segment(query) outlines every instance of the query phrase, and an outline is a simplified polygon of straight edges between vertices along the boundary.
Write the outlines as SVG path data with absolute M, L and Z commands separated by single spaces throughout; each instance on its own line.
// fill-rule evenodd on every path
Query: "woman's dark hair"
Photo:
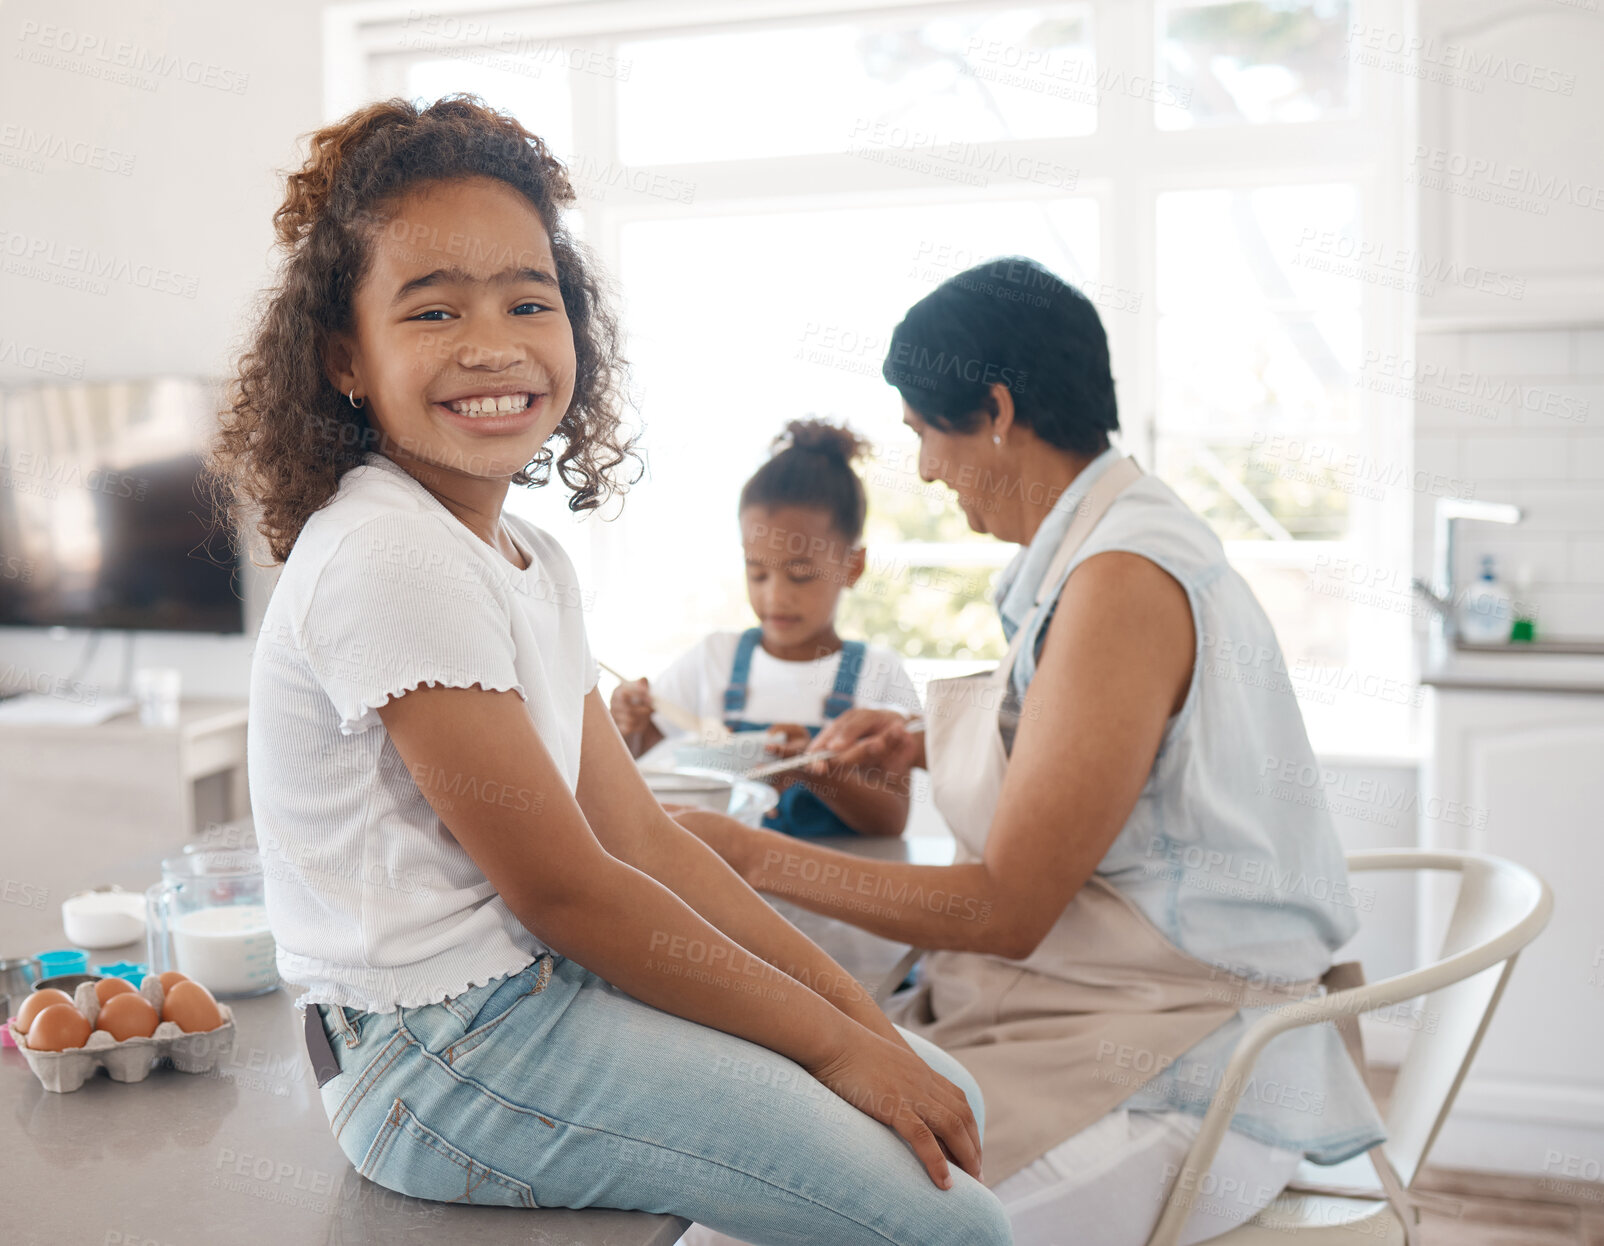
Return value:
M 422 107 L 399 98 L 373 103 L 312 134 L 307 161 L 287 177 L 286 195 L 272 220 L 283 257 L 276 286 L 267 291 L 248 347 L 240 358 L 209 461 L 210 480 L 242 532 L 252 507 L 274 561 L 284 562 L 307 519 L 335 495 L 341 476 L 379 446 L 379 431 L 326 378 L 323 355 L 332 334 L 353 330 L 353 299 L 370 266 L 372 246 L 406 193 L 426 184 L 479 176 L 497 179 L 522 194 L 537 211 L 550 239 L 561 295 L 572 330 L 576 361 L 573 398 L 556 431 L 565 441 L 555 467 L 570 491 L 570 510 L 594 509 L 625 486 L 611 472 L 635 451 L 620 432 L 625 373 L 616 318 L 605 300 L 603 279 L 590 254 L 563 226 L 559 210 L 575 198 L 566 170 L 538 137 L 473 94 L 458 93 Z M 544 447 L 512 480 L 522 486 L 548 483 L 554 452 Z
M 769 508 L 792 506 L 827 509 L 838 533 L 854 543 L 862 536 L 866 513 L 866 498 L 863 483 L 853 468 L 853 461 L 870 450 L 870 442 L 847 428 L 816 419 L 792 420 L 770 446 L 778 451 L 746 482 L 739 497 L 738 512 L 754 505 Z
M 997 410 L 990 388 L 999 381 L 1010 391 L 1017 419 L 1048 444 L 1086 456 L 1108 448 L 1107 434 L 1119 427 L 1106 335 L 1095 308 L 1083 293 L 1034 260 L 1016 256 L 990 260 L 951 277 L 911 307 L 893 333 L 881 373 L 921 418 L 944 432 L 970 433 Z

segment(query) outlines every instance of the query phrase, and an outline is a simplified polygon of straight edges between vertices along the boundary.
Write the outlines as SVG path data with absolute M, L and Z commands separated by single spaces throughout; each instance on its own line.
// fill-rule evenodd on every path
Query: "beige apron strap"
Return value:
M 1120 492 L 1144 473 L 1130 457 L 1120 457 L 1101 474 L 1077 505 L 1074 519 L 1068 527 L 1038 588 L 1034 604 L 1039 607 L 1070 561 Z M 1021 623 L 1004 658 L 992 673 L 990 682 L 996 687 L 1003 687 L 1011 673 L 1029 627 L 1028 620 Z
M 1418 1246 L 1418 1214 L 1415 1201 L 1404 1185 L 1381 1145 L 1377 1144 L 1367 1152 L 1385 1197 L 1403 1225 L 1406 1246 Z M 1357 1013 L 1344 1013 L 1334 1024 L 1365 1086 L 1375 1096 L 1370 1080 Z M 1330 994 L 1364 985 L 1366 977 L 1358 960 L 1334 964 L 1321 981 Z M 1352 1197 L 1374 1192 L 1293 1179 L 1285 1188 L 1290 1192 L 1336 1197 Z
M 1361 1031 L 1356 1013 L 1343 1013 L 1334 1024 L 1361 1078 L 1374 1098 L 1374 1090 L 1370 1082 Z M 1320 980 L 1329 995 L 1365 985 L 1365 977 L 1360 961 L 1349 961 L 1333 965 Z
M 1038 606 L 1043 602 L 1068 563 L 1117 496 L 1124 488 L 1142 475 L 1142 471 L 1130 457 L 1120 457 L 1101 474 L 1077 505 L 1075 515 L 1038 588 L 1035 601 Z

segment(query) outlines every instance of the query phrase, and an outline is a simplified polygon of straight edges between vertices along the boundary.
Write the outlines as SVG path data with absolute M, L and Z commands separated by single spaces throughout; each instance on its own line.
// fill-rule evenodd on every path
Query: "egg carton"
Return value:
M 24 1055 L 31 1070 L 46 1089 L 60 1094 L 75 1091 L 102 1066 L 114 1082 L 139 1082 L 164 1060 L 183 1073 L 205 1073 L 214 1069 L 233 1044 L 235 1029 L 232 1010 L 224 1003 L 217 1004 L 224 1023 L 209 1032 L 185 1032 L 173 1021 L 160 1021 L 152 1036 L 114 1040 L 109 1032 L 95 1028 L 83 1046 L 58 1052 L 29 1049 L 25 1036 L 16 1027 L 14 1019 L 8 1023 L 12 1039 Z M 81 982 L 74 992 L 74 1004 L 94 1027 L 101 1007 L 93 982 Z M 142 981 L 138 992 L 161 1014 L 165 992 L 158 976 L 150 973 Z

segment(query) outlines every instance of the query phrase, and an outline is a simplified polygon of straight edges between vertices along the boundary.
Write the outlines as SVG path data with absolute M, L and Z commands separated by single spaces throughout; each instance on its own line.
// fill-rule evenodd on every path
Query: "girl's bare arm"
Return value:
M 515 692 L 425 685 L 388 701 L 378 714 L 420 792 L 521 922 L 544 943 L 650 1005 L 764 1046 L 794 1060 L 843 1098 L 890 1126 L 908 1141 L 938 1186 L 951 1183 L 943 1147 L 970 1175 L 979 1175 L 980 1151 L 974 1120 L 962 1093 L 901 1044 L 889 1042 L 719 929 L 669 887 L 600 843 Z M 663 869 L 649 841 L 672 823 L 635 774 L 635 780 L 656 809 L 655 817 L 621 832 L 620 850 Z M 585 736 L 593 737 L 599 723 L 623 767 L 635 772 L 606 708 L 593 690 L 585 706 Z M 751 892 L 731 877 L 725 885 L 733 895 Z M 587 747 L 580 768 L 598 755 Z
M 732 939 L 829 1000 L 849 1016 L 886 1038 L 904 1046 L 904 1040 L 864 988 L 828 955 L 781 916 L 718 855 L 664 810 L 624 751 L 614 722 L 594 689 L 586 698 L 580 772 L 575 798 L 601 845 L 612 855 L 657 879 Z

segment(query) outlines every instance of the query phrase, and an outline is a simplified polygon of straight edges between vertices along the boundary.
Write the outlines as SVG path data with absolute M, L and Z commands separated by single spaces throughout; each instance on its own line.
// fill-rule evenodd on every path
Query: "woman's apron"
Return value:
M 1290 1002 L 1319 988 L 1315 980 L 1264 989 L 1177 949 L 1120 891 L 1093 873 L 1025 964 L 988 954 L 939 950 L 926 955 L 920 985 L 893 998 L 885 1009 L 890 1019 L 950 1052 L 974 1076 L 984 1095 L 987 1116 L 984 1144 L 987 1183 L 994 1186 L 1113 1109 L 1246 1006 Z M 998 712 L 1027 626 L 1022 622 L 1005 659 L 994 672 L 928 683 L 925 744 L 934 800 L 957 840 L 955 864 L 981 861 L 1009 760 L 999 732 Z M 1142 473 L 1129 458 L 1120 458 L 1099 477 L 1082 500 L 1036 596 L 1036 610 L 1116 495 Z

